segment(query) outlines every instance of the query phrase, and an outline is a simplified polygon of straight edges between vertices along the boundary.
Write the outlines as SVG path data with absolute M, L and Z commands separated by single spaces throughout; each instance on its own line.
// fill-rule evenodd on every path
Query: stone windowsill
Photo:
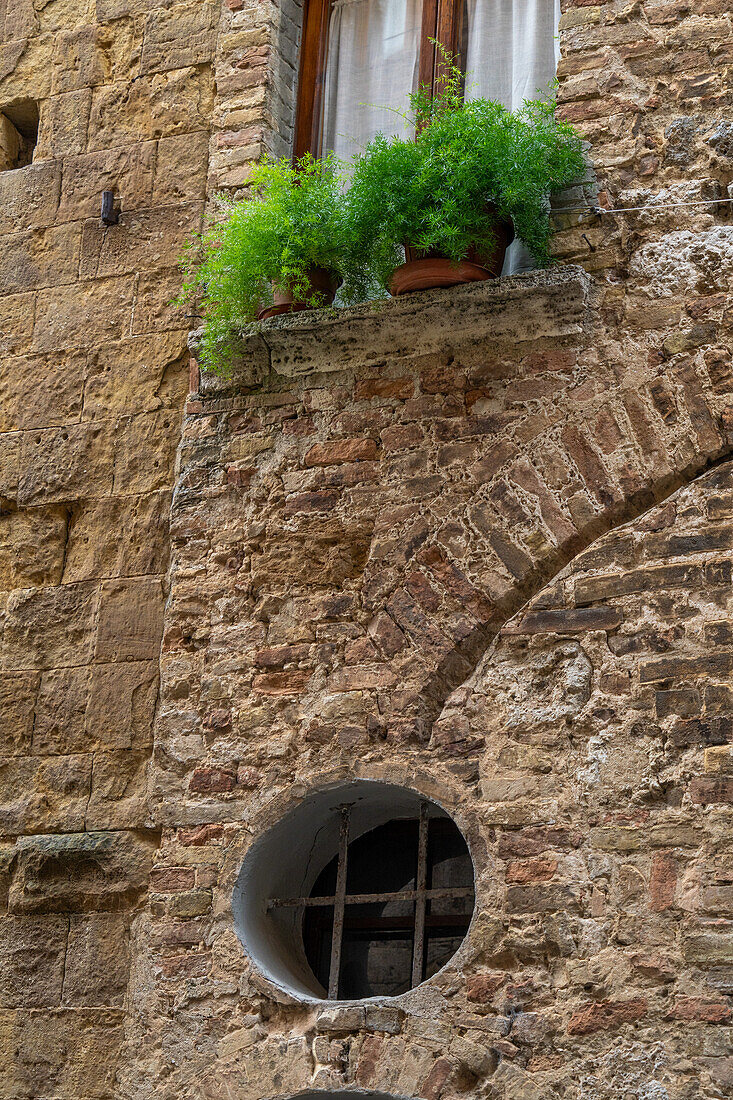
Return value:
M 214 400 L 256 384 L 272 372 L 289 377 L 361 367 L 395 357 L 449 351 L 489 341 L 519 342 L 536 339 L 538 332 L 549 338 L 581 333 L 585 321 L 591 280 L 587 272 L 579 266 L 556 267 L 491 281 L 414 294 L 346 308 L 308 311 L 276 317 L 247 327 L 241 334 L 241 351 L 227 377 L 202 372 L 198 396 Z M 195 357 L 201 330 L 191 333 L 189 344 Z

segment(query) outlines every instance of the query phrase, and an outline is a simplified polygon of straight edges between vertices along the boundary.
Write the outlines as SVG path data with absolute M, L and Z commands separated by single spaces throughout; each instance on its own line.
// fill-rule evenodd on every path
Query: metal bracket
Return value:
M 115 210 L 115 196 L 113 191 L 104 191 L 102 196 L 101 220 L 103 225 L 108 226 L 118 225 L 120 214 L 118 210 Z

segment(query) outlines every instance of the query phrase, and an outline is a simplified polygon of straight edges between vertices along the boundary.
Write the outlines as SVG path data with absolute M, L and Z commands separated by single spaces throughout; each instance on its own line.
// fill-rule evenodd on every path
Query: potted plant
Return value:
M 199 355 L 203 367 L 221 369 L 231 357 L 235 335 L 247 322 L 283 313 L 330 305 L 342 280 L 348 276 L 347 301 L 363 294 L 362 260 L 350 271 L 348 257 L 356 257 L 358 251 L 349 245 L 349 228 L 344 190 L 339 179 L 339 165 L 331 156 L 319 162 L 308 154 L 295 165 L 286 160 L 260 162 L 254 168 L 249 187 L 252 196 L 240 202 L 221 197 L 212 223 L 189 243 L 181 263 L 186 278 L 177 304 L 196 303 L 205 317 Z
M 415 140 L 377 136 L 355 160 L 352 184 L 348 196 L 351 220 L 362 251 L 370 248 L 383 285 L 394 294 L 499 276 L 506 248 L 516 232 L 541 267 L 549 263 L 549 196 L 584 177 L 586 169 L 581 138 L 569 124 L 556 120 L 552 100 L 527 101 L 520 111 L 510 112 L 499 103 L 482 99 L 464 102 L 461 71 L 450 65 L 442 93 L 431 100 L 424 90 L 410 96 L 410 116 L 416 127 Z M 395 246 L 404 246 L 405 263 L 395 262 Z

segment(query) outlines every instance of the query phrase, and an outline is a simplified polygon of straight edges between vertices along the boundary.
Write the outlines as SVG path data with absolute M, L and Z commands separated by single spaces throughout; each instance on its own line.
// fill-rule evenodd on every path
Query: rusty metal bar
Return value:
M 429 812 L 427 803 L 422 802 L 420 812 L 418 842 L 418 852 L 416 876 L 415 925 L 413 943 L 412 974 L 412 983 L 413 987 L 420 984 L 422 980 L 424 949 L 425 919 L 427 906 L 426 894 L 427 882 L 427 856 L 428 852 Z
M 398 901 L 416 901 L 418 896 L 418 890 L 406 890 L 404 891 L 363 894 L 345 895 L 344 900 L 345 905 Z M 281 899 L 269 899 L 268 909 L 284 907 L 327 907 L 335 904 L 337 898 L 333 896 L 304 897 Z M 427 900 L 449 898 L 474 897 L 474 887 L 454 887 L 452 888 L 426 889 L 424 893 Z
M 347 806 L 341 806 L 341 821 L 336 885 L 334 899 L 334 909 L 328 995 L 329 999 L 334 1000 L 338 998 L 338 994 L 343 933 L 347 875 L 350 814 L 351 808 Z

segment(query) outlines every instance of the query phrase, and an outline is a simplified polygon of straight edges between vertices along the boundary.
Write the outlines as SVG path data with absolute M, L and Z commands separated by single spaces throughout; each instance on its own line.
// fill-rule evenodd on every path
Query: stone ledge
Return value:
M 272 318 L 242 330 L 241 352 L 227 377 L 203 371 L 198 394 L 202 399 L 222 397 L 258 383 L 271 372 L 288 377 L 350 369 L 380 362 L 385 356 L 396 357 L 452 350 L 491 340 L 520 342 L 545 337 L 554 338 L 580 333 L 585 323 L 591 279 L 583 267 L 560 266 L 501 279 L 403 296 L 348 308 L 311 311 Z M 188 342 L 195 357 L 201 330 L 192 333 Z

